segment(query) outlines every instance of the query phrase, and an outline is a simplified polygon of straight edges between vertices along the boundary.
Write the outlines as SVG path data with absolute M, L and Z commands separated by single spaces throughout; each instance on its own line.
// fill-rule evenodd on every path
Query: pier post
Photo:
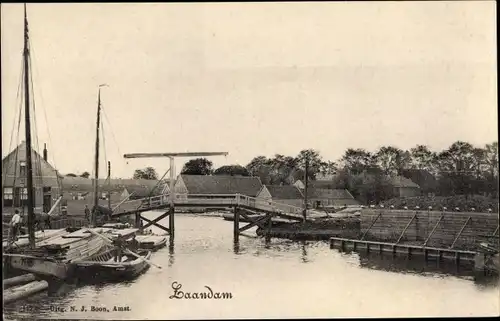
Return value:
M 171 204 L 169 208 L 169 240 L 172 245 L 174 241 L 175 231 L 175 220 L 174 218 L 175 208 L 173 204 Z
M 238 206 L 235 206 L 233 210 L 234 212 L 234 216 L 233 233 L 234 241 L 236 244 L 239 240 L 239 222 L 240 214 L 238 208 Z
M 140 229 L 141 227 L 141 219 L 140 212 L 136 212 L 135 215 L 135 228 L 136 228 Z
M 272 215 L 269 215 L 269 217 L 267 221 L 267 230 L 265 240 L 266 242 L 270 242 L 271 238 L 271 234 L 272 220 Z

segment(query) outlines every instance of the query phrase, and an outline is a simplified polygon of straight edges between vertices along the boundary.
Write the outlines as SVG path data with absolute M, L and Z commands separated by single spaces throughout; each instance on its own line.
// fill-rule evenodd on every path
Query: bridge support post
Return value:
M 234 241 L 236 244 L 239 240 L 239 236 L 240 232 L 239 229 L 239 225 L 240 211 L 238 210 L 238 206 L 235 206 L 233 210 L 234 214 L 234 218 L 233 233 Z
M 174 220 L 175 207 L 172 203 L 169 208 L 169 240 L 171 245 L 173 245 L 174 241 L 175 231 L 175 218 Z

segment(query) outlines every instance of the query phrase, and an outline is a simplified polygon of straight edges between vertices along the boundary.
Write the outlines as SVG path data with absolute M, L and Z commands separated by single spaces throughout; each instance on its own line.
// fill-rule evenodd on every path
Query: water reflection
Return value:
M 237 256 L 240 252 L 240 243 L 237 241 L 236 240 L 233 244 L 233 250 L 234 254 L 237 254 Z
M 21 306 L 29 306 L 37 312 L 37 317 L 84 319 L 103 319 L 102 313 L 88 313 L 62 314 L 50 310 L 50 306 L 130 305 L 133 311 L 124 314 L 110 313 L 105 318 L 112 319 L 191 319 L 218 318 L 321 317 L 384 317 L 437 315 L 442 316 L 478 316 L 498 314 L 498 287 L 490 280 L 477 280 L 475 286 L 464 265 L 457 271 L 453 265 L 448 267 L 443 263 L 407 260 L 386 255 L 355 253 L 341 253 L 330 249 L 328 243 L 307 241 L 298 242 L 273 238 L 270 243 L 261 238 L 233 237 L 233 225 L 219 218 L 178 215 L 176 219 L 176 243 L 154 252 L 151 261 L 165 268 L 161 269 L 153 268 L 129 283 L 79 287 L 63 286 L 49 295 L 43 294 L 5 307 L 5 315 L 18 319 L 22 316 L 19 312 Z M 205 300 L 192 301 L 170 300 L 170 286 L 173 281 L 182 282 L 187 289 L 201 289 L 205 284 L 221 290 L 235 292 L 235 298 L 230 301 L 209 302 Z M 249 304 L 258 304 L 258 308 L 248 309 Z M 264 292 L 266 304 L 259 304 Z M 441 300 L 452 294 L 452 300 Z
M 497 275 L 490 275 L 478 274 L 474 269 L 474 262 L 463 261 L 459 264 L 455 264 L 454 262 L 445 260 L 441 261 L 437 260 L 426 260 L 423 257 L 417 256 L 410 258 L 397 256 L 387 253 L 368 253 L 361 251 L 358 252 L 350 251 L 348 253 L 356 256 L 359 260 L 359 266 L 363 268 L 406 274 L 416 274 L 424 276 L 439 277 L 443 278 L 447 276 L 451 276 L 473 281 L 478 285 L 489 287 L 497 287 L 499 279 Z
M 174 264 L 175 260 L 175 249 L 174 244 L 172 241 L 169 245 L 169 262 L 168 266 L 170 267 Z
M 302 253 L 302 254 L 301 258 L 303 263 L 308 263 L 309 261 L 307 255 L 307 242 L 305 241 L 301 241 Z

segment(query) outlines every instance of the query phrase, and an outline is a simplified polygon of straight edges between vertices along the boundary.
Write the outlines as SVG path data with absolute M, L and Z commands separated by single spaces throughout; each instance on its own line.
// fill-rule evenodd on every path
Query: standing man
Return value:
M 123 250 L 124 248 L 124 241 L 121 235 L 118 235 L 116 239 L 113 242 L 114 247 L 115 245 L 115 252 L 114 261 L 117 262 L 121 262 Z
M 21 226 L 22 222 L 22 219 L 18 209 L 16 209 L 14 214 L 12 218 L 10 223 L 11 231 L 11 239 L 12 241 L 16 241 L 17 239 L 17 235 Z
M 132 237 L 132 238 L 129 242 L 128 246 L 130 250 L 135 251 L 137 251 L 139 247 L 139 243 L 136 238 L 136 237 L 135 233 Z
M 85 207 L 84 211 L 85 215 L 85 219 L 88 220 L 90 219 L 90 211 L 87 204 L 85 204 Z

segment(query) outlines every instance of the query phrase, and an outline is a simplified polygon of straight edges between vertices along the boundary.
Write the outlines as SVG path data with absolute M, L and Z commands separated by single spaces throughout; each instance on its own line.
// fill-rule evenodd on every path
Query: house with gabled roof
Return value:
M 133 200 L 138 199 L 142 199 L 155 196 L 162 195 L 162 188 L 153 186 L 137 185 L 129 185 L 125 187 L 124 186 L 123 190 L 121 194 L 121 198 L 122 200 L 127 199 Z
M 420 196 L 421 194 L 420 186 L 414 182 L 410 179 L 403 176 L 394 176 L 389 178 L 389 183 L 392 187 L 394 196 L 397 197 L 407 197 Z
M 437 191 L 438 187 L 438 181 L 436 177 L 431 173 L 427 170 L 423 169 L 406 169 L 402 171 L 402 176 L 403 176 L 409 179 L 420 187 L 420 193 L 424 195 L 431 196 L 435 195 Z
M 333 180 L 308 180 L 308 187 L 314 188 L 327 189 L 336 189 L 338 184 Z M 297 180 L 294 184 L 294 186 L 298 187 L 300 190 L 305 189 L 305 185 L 303 181 L 301 180 Z
M 130 195 L 132 195 L 130 199 L 134 199 L 147 197 L 151 193 L 156 195 L 169 193 L 169 180 L 163 180 L 160 182 L 157 180 L 135 179 L 112 179 L 108 180 L 103 178 L 98 180 L 99 197 L 102 199 L 106 198 L 108 193 L 111 193 L 111 198 L 113 202 L 117 202 L 126 198 Z M 62 179 L 62 183 L 65 199 L 78 200 L 86 200 L 92 198 L 94 188 L 93 185 L 93 179 L 80 177 L 71 177 L 67 176 Z
M 15 148 L 15 149 L 2 159 L 2 213 L 5 214 L 13 212 L 15 208 L 24 208 L 27 204 L 27 175 L 27 154 L 25 140 Z M 48 153 L 45 145 L 42 156 L 32 148 L 32 161 L 35 207 L 35 212 L 48 212 L 60 195 L 60 181 L 62 177 L 54 167 L 48 162 L 47 157 Z
M 307 195 L 309 205 L 313 208 L 333 207 L 338 208 L 348 206 L 359 206 L 360 204 L 347 189 L 324 189 L 308 186 Z M 257 198 L 262 201 L 268 201 L 292 205 L 298 207 L 304 207 L 304 191 L 296 186 L 292 185 L 285 185 L 281 186 L 271 185 L 265 185 L 259 193 Z
M 312 204 L 313 209 L 314 208 L 330 207 L 337 208 L 353 206 L 359 206 L 360 204 L 347 189 L 331 189 L 312 187 L 310 189 L 308 185 L 307 195 L 308 197 L 308 203 Z
M 259 192 L 256 198 L 262 203 L 276 202 L 277 203 L 286 204 L 298 207 L 303 207 L 304 202 L 304 198 L 302 192 L 296 186 L 292 185 L 264 185 Z
M 252 197 L 256 197 L 263 186 L 259 177 L 232 176 L 220 175 L 190 175 L 180 174 L 177 179 L 174 186 L 174 190 L 177 198 L 183 198 L 194 197 L 198 198 L 231 197 L 235 194 L 240 194 Z

